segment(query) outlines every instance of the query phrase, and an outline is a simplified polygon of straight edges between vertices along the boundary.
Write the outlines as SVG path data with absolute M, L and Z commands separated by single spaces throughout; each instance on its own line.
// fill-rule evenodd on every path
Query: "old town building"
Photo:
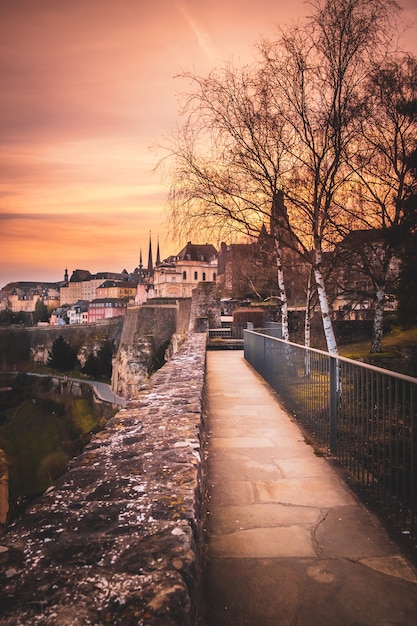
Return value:
M 59 305 L 59 288 L 57 283 L 29 282 L 17 282 L 9 283 L 1 290 L 2 294 L 0 301 L 2 309 L 7 309 L 15 313 L 31 313 L 35 312 L 37 302 L 42 301 L 49 311 Z
M 193 244 L 189 241 L 184 248 L 175 256 L 171 256 L 159 264 L 154 268 L 153 281 L 153 297 L 160 298 L 187 298 L 191 297 L 193 288 L 194 290 L 200 282 L 216 282 L 217 276 L 217 252 L 214 246 L 210 244 Z
M 114 298 L 98 298 L 89 303 L 88 308 L 88 323 L 96 322 L 103 319 L 107 319 L 113 317 L 124 316 L 126 312 L 127 304 L 126 300 Z
M 100 285 L 96 290 L 96 298 L 114 298 L 118 299 L 122 298 L 126 298 L 133 301 L 136 295 L 137 291 L 137 286 L 135 283 L 128 281 L 123 281 L 107 280 Z
M 60 305 L 70 305 L 82 300 L 90 302 L 97 297 L 96 291 L 103 283 L 110 280 L 123 282 L 127 280 L 128 275 L 124 273 L 102 272 L 96 274 L 92 274 L 87 270 L 76 269 L 67 284 L 60 289 Z

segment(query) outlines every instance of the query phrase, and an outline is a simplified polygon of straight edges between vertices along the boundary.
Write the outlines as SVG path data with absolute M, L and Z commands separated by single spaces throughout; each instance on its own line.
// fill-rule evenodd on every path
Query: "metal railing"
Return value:
M 298 345 L 269 336 L 263 331 L 244 331 L 244 357 L 281 397 L 287 407 L 314 438 L 318 445 L 326 448 L 328 452 L 336 457 L 366 491 L 388 514 L 391 520 L 401 525 L 403 532 L 417 535 L 416 511 L 417 501 L 417 379 L 341 357 L 335 357 L 326 352 Z
M 225 328 L 209 328 L 208 331 L 208 335 L 209 339 L 232 339 L 232 334 L 231 329 L 232 328 L 229 327 Z

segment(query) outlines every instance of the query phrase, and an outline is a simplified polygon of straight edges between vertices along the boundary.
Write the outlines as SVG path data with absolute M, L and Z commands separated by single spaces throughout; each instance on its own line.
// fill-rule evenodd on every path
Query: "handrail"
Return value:
M 388 374 L 391 376 L 413 383 L 417 383 L 417 378 L 406 375 L 366 363 L 338 355 L 334 355 L 326 351 L 319 349 L 305 346 L 290 341 L 286 341 L 266 332 L 262 332 L 266 329 L 257 329 L 253 330 L 244 330 L 244 333 L 250 333 L 274 339 L 283 343 L 286 345 L 293 346 L 297 348 L 301 348 L 310 352 L 315 353 L 329 357 L 338 361 L 342 361 L 353 364 L 358 364 L 370 370 L 384 374 Z
M 412 535 L 417 535 L 417 378 L 398 373 L 312 348 L 306 347 L 271 336 L 263 330 L 244 330 L 244 357 L 273 388 L 320 447 L 335 457 L 354 477 L 361 486 L 388 514 L 391 519 Z

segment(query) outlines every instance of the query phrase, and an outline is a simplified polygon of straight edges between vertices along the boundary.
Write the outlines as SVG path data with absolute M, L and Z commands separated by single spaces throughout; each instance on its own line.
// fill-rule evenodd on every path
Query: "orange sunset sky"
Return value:
M 178 118 L 177 95 L 187 86 L 175 75 L 186 69 L 202 75 L 231 58 L 245 62 L 253 59 L 255 42 L 262 36 L 274 38 L 278 27 L 309 13 L 309 6 L 299 0 L 0 0 L 0 287 L 13 280 L 61 281 L 66 267 L 70 273 L 78 267 L 92 272 L 132 270 L 138 265 L 140 247 L 146 265 L 150 230 L 155 254 L 158 234 L 162 258 L 174 253 L 185 243 L 167 241 L 164 210 L 168 182 L 152 171 L 158 159 L 151 148 L 175 127 Z M 401 0 L 403 22 L 411 27 L 402 40 L 405 48 L 417 53 L 417 0 Z

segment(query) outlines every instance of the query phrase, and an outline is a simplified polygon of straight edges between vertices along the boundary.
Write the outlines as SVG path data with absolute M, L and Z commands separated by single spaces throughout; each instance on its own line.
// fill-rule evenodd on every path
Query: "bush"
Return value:
M 56 370 L 63 371 L 68 371 L 74 369 L 78 363 L 76 351 L 64 339 L 62 335 L 59 335 L 52 345 L 52 349 L 49 354 L 48 365 Z
M 97 356 L 91 353 L 88 357 L 82 370 L 83 373 L 88 375 L 95 379 L 99 379 L 102 378 L 107 379 L 111 378 L 112 372 L 112 350 L 111 343 L 107 342 L 97 353 Z

